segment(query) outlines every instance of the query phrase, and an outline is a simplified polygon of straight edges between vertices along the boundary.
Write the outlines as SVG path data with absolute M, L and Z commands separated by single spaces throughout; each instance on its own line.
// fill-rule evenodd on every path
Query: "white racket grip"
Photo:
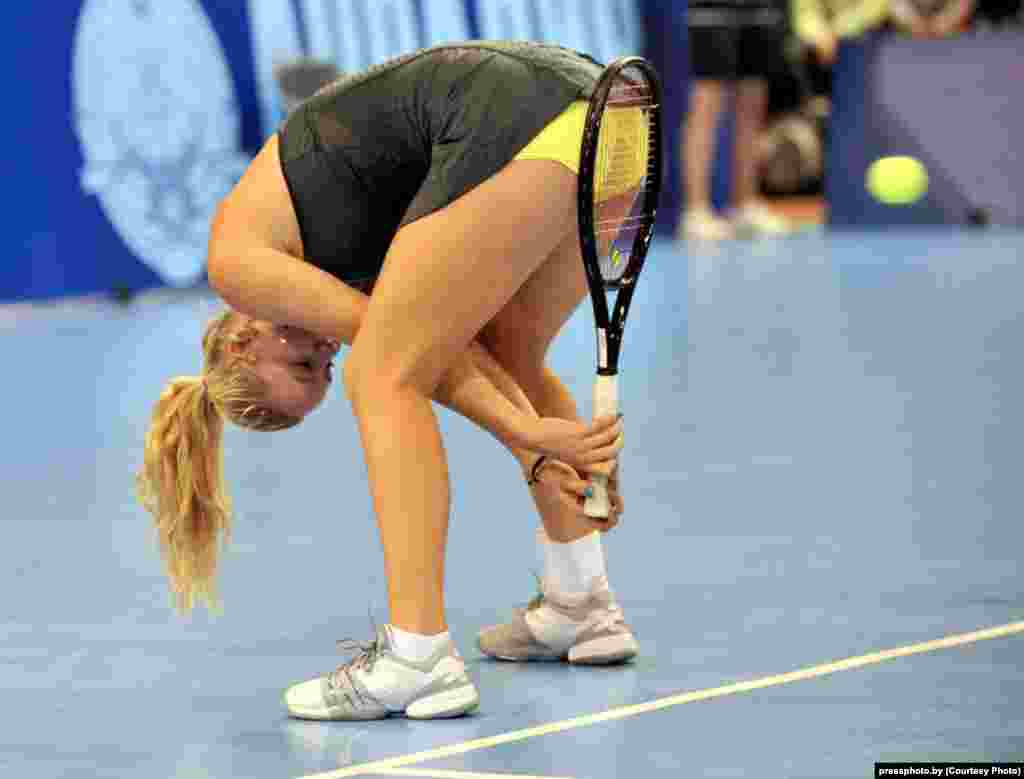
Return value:
M 617 375 L 599 375 L 596 379 L 593 389 L 593 418 L 618 414 L 618 388 Z M 592 474 L 590 482 L 594 493 L 592 497 L 585 499 L 584 508 L 585 515 L 592 518 L 608 518 L 610 507 L 607 491 L 607 477 L 601 474 Z

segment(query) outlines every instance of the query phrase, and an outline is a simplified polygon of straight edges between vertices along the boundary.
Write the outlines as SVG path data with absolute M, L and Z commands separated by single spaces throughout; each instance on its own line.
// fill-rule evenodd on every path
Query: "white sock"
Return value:
M 544 578 L 547 589 L 557 594 L 570 595 L 580 595 L 589 593 L 594 580 L 606 575 L 606 567 L 600 532 L 595 531 L 574 541 L 566 543 L 559 543 L 550 540 L 541 525 L 537 533 L 538 542 L 543 550 L 544 564 Z
M 388 628 L 394 653 L 401 658 L 415 662 L 422 662 L 427 659 L 450 640 L 450 635 L 448 631 L 433 635 L 426 635 L 407 632 L 389 624 Z

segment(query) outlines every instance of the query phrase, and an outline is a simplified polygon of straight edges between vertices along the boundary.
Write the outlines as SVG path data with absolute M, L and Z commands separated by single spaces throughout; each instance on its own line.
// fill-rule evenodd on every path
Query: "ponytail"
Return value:
M 199 599 L 215 612 L 220 610 L 215 580 L 219 553 L 218 541 L 223 533 L 225 543 L 229 540 L 231 529 L 230 501 L 224 489 L 222 459 L 223 419 L 210 399 L 205 381 L 195 377 L 177 377 L 169 383 L 154 407 L 151 427 L 146 437 L 144 465 L 137 479 L 139 499 L 153 516 L 176 608 L 181 613 L 188 613 Z
M 222 611 L 215 581 L 221 541 L 229 542 L 232 528 L 231 503 L 223 481 L 223 441 L 225 417 L 240 426 L 259 431 L 282 430 L 300 423 L 301 419 L 281 414 L 262 401 L 268 393 L 265 383 L 253 370 L 243 351 L 227 349 L 230 340 L 244 345 L 252 332 L 233 327 L 237 315 L 228 309 L 209 324 L 203 338 L 204 370 L 202 377 L 176 377 L 169 382 L 154 407 L 150 427 L 145 438 L 143 466 L 136 478 L 138 499 L 153 517 L 174 603 L 179 613 L 188 614 L 199 600 L 214 612 Z

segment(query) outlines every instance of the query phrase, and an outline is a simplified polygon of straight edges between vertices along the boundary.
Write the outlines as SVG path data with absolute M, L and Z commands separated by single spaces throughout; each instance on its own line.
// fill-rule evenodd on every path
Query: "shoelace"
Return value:
M 354 656 L 327 676 L 328 689 L 335 690 L 342 686 L 343 676 L 348 682 L 348 688 L 352 689 L 361 700 L 363 699 L 351 675 L 351 671 L 358 669 L 372 670 L 375 663 L 381 652 L 379 638 L 367 643 L 362 643 L 349 639 L 344 639 L 337 642 L 340 651 L 355 653 Z

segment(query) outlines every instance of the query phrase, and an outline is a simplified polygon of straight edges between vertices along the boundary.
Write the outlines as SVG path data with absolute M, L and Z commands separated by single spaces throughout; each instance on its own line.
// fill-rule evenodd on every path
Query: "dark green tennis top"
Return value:
M 577 99 L 589 97 L 603 67 L 585 55 L 555 46 L 524 42 L 478 41 L 437 46 L 406 55 L 328 85 L 294 111 L 279 131 L 282 166 L 298 218 L 307 261 L 346 282 L 357 284 L 376 277 L 395 233 L 402 226 L 442 208 L 500 170 L 550 122 Z

